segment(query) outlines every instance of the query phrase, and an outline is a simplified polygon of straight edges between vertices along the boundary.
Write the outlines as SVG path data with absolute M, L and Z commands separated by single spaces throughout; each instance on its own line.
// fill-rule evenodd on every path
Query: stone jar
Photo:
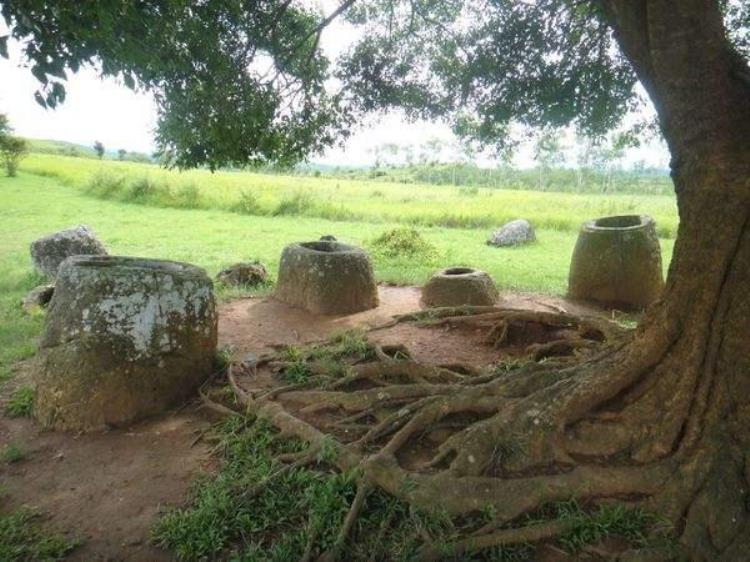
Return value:
M 491 306 L 495 304 L 499 296 L 495 284 L 487 273 L 469 267 L 452 267 L 440 271 L 433 275 L 422 289 L 422 303 L 429 307 L 445 307 L 469 305 L 474 306 Z
M 330 315 L 346 315 L 374 308 L 378 305 L 378 293 L 370 260 L 366 253 L 359 248 L 333 241 L 322 241 L 296 243 L 288 246 L 282 252 L 275 295 L 278 300 L 307 310 L 315 314 Z
M 60 267 L 55 291 L 49 309 L 40 347 L 42 359 L 37 382 L 36 416 L 43 425 L 61 429 L 93 430 L 122 425 L 165 410 L 190 396 L 211 372 L 217 343 L 217 316 L 211 281 L 202 269 L 183 263 L 126 257 L 77 256 L 66 259 Z
M 660 245 L 655 230 L 655 223 L 651 217 L 644 215 L 627 215 L 601 218 L 589 221 L 581 228 L 571 261 L 568 294 L 570 298 L 594 301 L 604 305 L 626 309 L 644 308 L 659 298 L 664 286 Z

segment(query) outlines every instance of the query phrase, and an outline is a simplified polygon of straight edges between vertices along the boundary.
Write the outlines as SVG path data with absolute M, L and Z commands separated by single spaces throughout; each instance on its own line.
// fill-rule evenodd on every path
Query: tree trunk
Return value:
M 736 75 L 747 63 L 729 46 L 717 2 L 706 0 L 667 1 L 663 0 L 612 0 L 606 5 L 617 38 L 655 104 L 672 156 L 672 168 L 680 218 L 680 225 L 663 300 L 649 311 L 628 352 L 648 374 L 633 384 L 610 405 L 631 422 L 627 438 L 638 443 L 631 456 L 638 463 L 652 463 L 669 456 L 679 467 L 655 503 L 676 522 L 693 560 L 745 560 L 750 547 L 750 320 L 750 90 Z M 581 422 L 578 433 L 594 433 Z

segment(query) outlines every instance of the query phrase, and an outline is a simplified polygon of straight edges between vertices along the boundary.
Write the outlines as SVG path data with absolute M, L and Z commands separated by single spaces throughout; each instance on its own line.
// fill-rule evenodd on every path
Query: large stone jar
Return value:
M 190 396 L 211 371 L 217 342 L 217 317 L 211 281 L 201 268 L 182 263 L 125 257 L 76 256 L 66 259 L 60 268 L 41 343 L 42 362 L 38 378 L 35 412 L 41 424 L 59 429 L 93 430 L 117 426 L 163 411 Z
M 600 218 L 585 223 L 580 232 L 573 254 L 570 268 L 568 293 L 571 298 L 595 301 L 605 305 L 629 309 L 643 308 L 658 299 L 664 287 L 661 253 L 653 219 L 645 215 L 629 215 Z
M 320 241 L 296 243 L 288 246 L 282 252 L 275 295 L 277 299 L 294 306 L 302 307 L 313 313 L 327 315 L 341 315 L 350 314 L 374 308 L 378 305 L 378 294 L 370 260 L 366 253 L 359 248 L 334 241 L 320 240 Z

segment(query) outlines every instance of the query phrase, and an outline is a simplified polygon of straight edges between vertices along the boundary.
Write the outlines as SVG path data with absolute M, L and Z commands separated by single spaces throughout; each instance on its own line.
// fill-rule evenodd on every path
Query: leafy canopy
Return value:
M 50 108 L 65 101 L 65 78 L 83 65 L 95 64 L 104 76 L 118 76 L 127 86 L 153 91 L 159 110 L 157 141 L 163 161 L 181 167 L 293 163 L 340 140 L 368 112 L 400 107 L 408 116 L 447 120 L 463 136 L 484 145 L 503 147 L 511 122 L 536 127 L 573 125 L 587 134 L 601 135 L 620 125 L 624 116 L 639 104 L 634 71 L 618 48 L 598 0 L 569 0 L 341 0 L 326 16 L 314 10 L 308 0 L 169 0 L 48 2 L 44 0 L 16 0 L 0 3 L 0 11 L 15 38 L 23 41 L 24 54 L 41 86 L 35 99 Z M 320 48 L 320 34 L 337 17 L 363 30 L 354 45 L 333 63 Z M 748 2 L 722 0 L 736 48 L 746 55 L 750 46 Z M 7 55 L 7 37 L 0 39 L 0 55 Z

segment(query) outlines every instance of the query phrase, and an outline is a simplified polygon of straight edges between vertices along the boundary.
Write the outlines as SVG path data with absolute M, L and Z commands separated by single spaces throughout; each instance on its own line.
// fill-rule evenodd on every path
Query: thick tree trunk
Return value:
M 613 0 L 607 3 L 617 38 L 655 104 L 672 156 L 672 167 L 680 217 L 680 226 L 663 300 L 649 312 L 628 353 L 647 374 L 608 405 L 630 422 L 618 445 L 628 438 L 635 445 L 630 458 L 642 464 L 670 458 L 679 468 L 654 503 L 675 521 L 692 558 L 699 560 L 745 560 L 750 552 L 750 336 L 750 89 L 737 75 L 747 64 L 729 47 L 717 2 L 705 0 L 668 1 L 664 0 Z M 593 428 L 581 423 L 577 434 L 594 434 Z M 607 444 L 611 451 L 620 449 L 613 443 Z

